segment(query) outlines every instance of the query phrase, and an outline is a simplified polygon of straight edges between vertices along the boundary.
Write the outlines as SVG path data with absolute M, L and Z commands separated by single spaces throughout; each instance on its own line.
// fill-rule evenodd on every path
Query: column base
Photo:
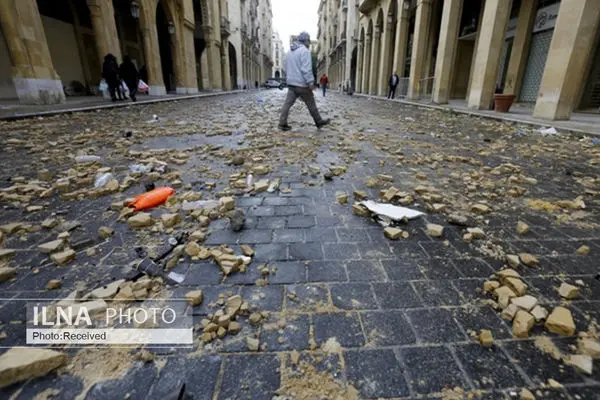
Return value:
M 46 104 L 59 104 L 65 102 L 65 96 L 61 80 L 28 78 L 23 78 L 13 77 L 14 86 L 18 97 L 21 104 L 43 105 Z
M 165 86 L 159 86 L 149 85 L 149 92 L 148 90 L 149 95 L 156 96 L 162 96 L 167 94 Z
M 199 93 L 198 88 L 193 88 L 177 87 L 176 89 L 176 93 L 179 94 L 195 94 Z

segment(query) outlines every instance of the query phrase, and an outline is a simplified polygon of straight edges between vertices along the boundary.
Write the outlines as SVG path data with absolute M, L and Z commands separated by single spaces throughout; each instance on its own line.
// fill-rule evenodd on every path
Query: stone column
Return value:
M 413 41 L 412 54 L 408 92 L 408 99 L 416 99 L 420 96 L 421 81 L 426 70 L 426 65 L 427 41 L 430 23 L 431 7 L 431 0 L 422 0 L 418 3 L 415 21 L 415 31 Z
M 468 107 L 474 109 L 488 109 L 493 99 L 498 71 L 502 47 L 505 40 L 505 33 L 510 14 L 512 0 L 486 0 L 481 27 L 479 42 L 475 50 L 476 52 L 471 87 L 468 96 Z
M 394 58 L 393 69 L 400 77 L 404 77 L 406 52 L 409 35 L 408 28 L 409 30 L 409 10 L 404 9 L 403 1 L 399 1 L 398 17 L 396 29 L 395 41 Z
M 392 73 L 390 70 L 390 61 L 393 56 L 389 50 L 391 46 L 392 34 L 392 25 L 386 21 L 382 36 L 381 45 L 380 60 L 378 86 L 378 90 L 377 94 L 380 96 L 384 96 L 387 95 L 387 91 L 389 79 Z
M 362 86 L 361 93 L 365 94 L 369 94 L 369 83 L 371 63 L 372 41 L 370 35 L 368 35 L 365 43 L 364 54 L 365 52 L 364 58 L 362 74 Z
M 522 0 L 519 11 L 518 19 L 506 76 L 504 91 L 505 94 L 513 94 L 518 97 L 521 86 L 521 82 L 526 64 L 529 51 L 529 46 L 531 38 L 533 25 L 535 19 L 537 0 Z
M 363 69 L 364 47 L 364 42 L 361 38 L 358 45 L 357 53 L 356 80 L 357 81 L 352 83 L 355 85 L 354 90 L 358 92 L 362 92 L 362 73 Z
M 378 91 L 378 80 L 379 66 L 381 62 L 380 58 L 381 36 L 381 32 L 378 26 L 374 31 L 374 39 L 372 44 L 371 57 L 372 63 L 370 71 L 369 86 L 369 94 L 373 95 L 377 95 Z
M 466 98 L 468 99 L 469 94 L 473 79 L 475 60 L 477 52 L 475 51 L 477 50 L 481 34 L 481 25 L 482 23 L 486 0 L 482 0 L 482 3 L 477 21 L 477 25 L 476 36 L 474 47 L 472 55 L 471 66 L 469 74 L 469 77 L 466 94 L 467 92 Z
M 591 57 L 593 45 L 599 28 L 600 18 L 600 3 L 596 0 L 562 0 L 554 31 L 533 115 L 539 118 L 558 120 L 570 119 L 573 110 L 577 105 L 580 93 L 586 77 L 586 73 Z
M 462 12 L 463 0 L 444 0 L 437 55 L 436 60 L 434 89 L 433 92 L 433 102 L 440 104 L 448 103 L 451 83 L 453 76 L 460 23 Z
M 202 53 L 200 58 L 201 70 L 202 88 L 205 90 L 210 90 L 211 86 L 209 72 L 208 53 L 206 48 L 205 48 Z
M 222 70 L 223 86 L 224 90 L 231 90 L 232 86 L 230 73 L 229 50 L 228 41 L 223 40 L 221 47 L 222 66 Z
M 90 11 L 95 40 L 99 56 L 99 60 L 103 61 L 105 55 L 111 53 L 117 58 L 118 62 L 122 62 L 122 55 L 116 26 L 114 9 L 112 0 L 87 0 L 88 7 Z
M 208 60 L 208 68 L 210 83 L 210 88 L 214 90 L 223 90 L 222 82 L 221 59 L 221 54 L 220 43 L 213 39 L 212 35 L 206 35 L 206 42 L 207 46 L 206 51 Z
M 65 99 L 62 82 L 54 69 L 37 4 L 35 0 L 1 0 L 0 5 L 0 21 L 12 63 L 12 78 L 19 101 L 23 104 L 52 104 L 63 103 Z
M 140 21 L 142 34 L 144 41 L 144 47 L 148 77 L 149 95 L 166 95 L 166 88 L 163 78 L 160 51 L 156 23 L 156 3 L 150 0 L 142 0 L 140 3 Z

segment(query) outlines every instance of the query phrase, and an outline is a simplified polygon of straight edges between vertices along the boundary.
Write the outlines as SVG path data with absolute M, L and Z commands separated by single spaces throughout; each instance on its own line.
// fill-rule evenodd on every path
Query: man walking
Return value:
M 324 73 L 320 79 L 320 84 L 322 89 L 323 95 L 323 97 L 325 97 L 328 83 L 328 77 Z
M 286 60 L 286 68 L 288 91 L 286 99 L 281 111 L 279 127 L 282 131 L 288 131 L 292 129 L 287 122 L 290 109 L 294 104 L 299 96 L 306 105 L 318 129 L 330 123 L 330 119 L 322 119 L 316 105 L 313 93 L 315 80 L 312 67 L 312 58 L 309 49 L 310 41 L 310 37 L 308 33 L 302 32 L 291 46 L 291 51 Z
M 394 99 L 396 89 L 399 82 L 399 78 L 397 74 L 394 71 L 394 73 L 391 77 L 389 82 L 389 86 L 388 99 Z

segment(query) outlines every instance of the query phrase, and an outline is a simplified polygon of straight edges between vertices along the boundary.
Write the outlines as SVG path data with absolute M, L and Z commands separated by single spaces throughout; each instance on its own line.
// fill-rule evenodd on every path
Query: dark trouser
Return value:
M 388 96 L 388 98 L 394 99 L 396 88 L 398 86 L 390 86 Z
M 323 96 L 325 97 L 326 95 L 327 85 L 325 84 L 323 84 L 322 87 Z
M 307 106 L 312 117 L 315 123 L 320 123 L 322 119 L 317 108 L 314 97 L 313 92 L 310 88 L 306 87 L 288 86 L 288 91 L 286 99 L 281 111 L 279 126 L 287 125 L 287 122 L 290 109 L 294 104 L 299 96 Z
M 107 83 L 109 90 L 109 94 L 110 92 L 111 99 L 115 100 L 117 99 L 116 95 L 119 85 L 119 81 L 116 79 L 107 79 Z
M 136 101 L 137 84 L 135 84 L 132 82 L 128 83 L 126 83 L 129 90 L 129 95 L 132 101 Z

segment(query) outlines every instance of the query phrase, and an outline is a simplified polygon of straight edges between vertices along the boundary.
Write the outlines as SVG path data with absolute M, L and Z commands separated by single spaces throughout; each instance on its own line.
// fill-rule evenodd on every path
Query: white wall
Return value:
M 68 87 L 72 81 L 76 80 L 84 84 L 86 84 L 78 48 L 73 25 L 48 17 L 42 15 L 42 22 L 52 59 L 54 67 L 63 82 L 63 86 Z
M 6 42 L 1 29 L 0 30 L 0 100 L 11 99 L 17 99 L 16 91 L 12 79 L 12 68 L 10 59 L 10 55 L 7 47 Z

